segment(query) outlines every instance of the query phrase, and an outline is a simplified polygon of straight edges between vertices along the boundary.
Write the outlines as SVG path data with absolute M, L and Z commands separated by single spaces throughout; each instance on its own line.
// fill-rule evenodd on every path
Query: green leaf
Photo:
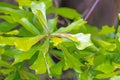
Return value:
M 0 12 L 2 13 L 9 14 L 11 16 L 11 20 L 15 21 L 13 22 L 17 22 L 22 18 L 28 18 L 26 19 L 31 20 L 32 17 L 33 19 L 33 14 L 32 13 L 21 9 L 22 10 L 18 9 L 15 9 L 7 7 L 0 7 Z
M 80 73 L 81 72 L 80 67 L 81 65 L 82 67 L 82 65 L 78 59 L 76 58 L 70 53 L 69 52 L 67 49 L 67 47 L 66 49 L 63 45 L 59 45 L 60 49 L 62 50 L 64 54 L 65 66 L 67 68 L 71 68 L 75 70 L 76 72 Z
M 97 66 L 96 69 L 97 70 L 101 71 L 105 73 L 110 73 L 114 71 L 115 69 L 113 65 L 111 64 L 109 60 L 108 60 L 103 63 Z
M 97 33 L 100 35 L 109 34 L 115 32 L 115 30 L 114 26 L 110 27 L 106 25 L 104 26 L 103 26 L 101 31 Z
M 7 80 L 14 80 L 15 74 L 16 73 L 13 73 L 9 75 L 4 79 Z
M 94 39 L 94 43 L 98 46 L 104 49 L 104 50 L 113 51 L 116 49 L 116 44 L 115 43 L 111 43 L 103 40 L 98 39 Z
M 86 70 L 79 75 L 79 77 L 80 75 L 79 80 L 93 80 L 93 79 L 90 75 L 89 71 L 87 70 Z
M 50 28 L 50 33 L 54 32 L 57 28 L 57 24 L 58 18 L 56 17 L 57 18 L 49 19 L 48 21 L 48 25 Z
M 36 52 L 37 52 L 41 45 L 37 45 L 33 47 L 29 50 L 30 51 L 19 53 L 14 55 L 14 59 L 15 59 L 13 63 L 11 64 L 13 65 L 17 63 L 22 62 L 25 60 L 27 60 L 31 58 L 35 53 Z M 21 58 L 21 56 L 22 56 L 22 57 Z
M 40 36 L 30 37 L 25 37 L 21 38 L 15 37 L 4 37 L 0 36 L 0 44 L 3 45 L 15 45 L 16 48 L 23 51 L 27 51 L 28 50 L 35 44 L 43 38 L 44 38 L 45 35 L 38 35 Z
M 49 45 L 49 40 L 47 39 L 40 48 L 40 51 L 38 57 L 34 63 L 30 66 L 30 70 L 31 69 L 35 70 L 37 74 L 42 74 L 47 72 L 45 71 L 50 69 L 48 69 L 49 67 L 49 65 L 46 59 L 46 55 L 48 51 Z M 48 73 L 49 73 L 49 72 L 48 71 Z
M 34 35 L 23 27 L 19 29 L 19 36 L 28 37 L 34 36 Z
M 43 53 L 40 52 L 37 59 L 36 60 L 30 67 L 30 69 L 35 70 L 36 74 L 42 74 L 46 73 L 46 69 L 47 71 L 45 62 L 44 58 Z
M 0 67 L 4 67 L 9 68 L 11 66 L 8 62 L 1 60 L 0 61 Z
M 61 74 L 62 76 L 62 72 L 64 65 L 64 61 L 61 61 L 59 62 L 53 66 L 51 68 L 51 72 L 54 77 L 60 78 Z
M 5 51 L 4 48 L 0 46 L 0 56 L 2 53 L 3 55 Z
M 11 35 L 18 35 L 19 33 L 19 31 L 17 30 L 13 30 L 4 34 Z
M 41 24 L 44 30 L 47 32 L 49 31 L 47 24 L 46 14 L 45 9 L 46 11 L 45 4 L 42 2 L 32 2 L 31 7 L 33 13 L 34 13 Z
M 6 75 L 11 73 L 13 70 L 14 69 L 0 69 L 0 71 L 1 73 Z
M 111 54 L 112 58 L 112 61 L 118 64 L 120 64 L 120 54 L 118 53 L 113 53 L 115 54 Z
M 54 13 L 55 13 L 61 16 L 71 19 L 76 19 L 82 16 L 75 10 L 70 8 L 65 8 L 61 7 L 63 8 L 54 8 Z
M 7 32 L 11 30 L 17 26 L 19 24 L 13 24 L 6 22 L 1 22 L 0 25 L 0 32 Z
M 72 23 L 66 27 L 64 29 L 63 27 L 57 30 L 56 32 L 59 33 L 72 32 L 85 25 L 83 24 L 86 24 L 86 21 L 82 20 L 84 19 L 80 19 Z
M 115 76 L 120 74 L 120 73 L 119 69 L 118 71 L 115 71 L 111 73 L 105 74 L 98 74 L 96 77 L 100 79 L 103 78 L 108 78 L 115 77 Z M 115 80 L 116 80 L 116 79 L 115 78 Z
M 40 1 L 45 3 L 46 7 L 46 10 L 53 6 L 53 1 L 51 0 L 40 0 Z
M 25 6 L 30 7 L 30 6 L 32 2 L 32 0 L 16 0 L 20 7 Z
M 19 8 L 17 6 L 4 2 L 0 2 L 0 7 L 3 6 L 1 7 L 6 7 L 15 8 Z
M 100 65 L 106 61 L 106 56 L 101 54 L 100 55 L 96 55 L 94 58 L 94 65 L 97 65 L 95 66 Z
M 26 79 L 24 80 L 39 80 L 38 77 L 33 74 L 34 73 L 28 72 L 29 71 L 22 69 L 24 70 L 19 70 L 19 73 L 22 79 L 22 80 Z
M 25 29 L 32 33 L 32 34 L 36 35 L 40 34 L 39 30 L 28 20 L 25 18 L 23 18 L 19 20 L 19 23 L 23 25 Z
M 61 43 L 65 41 L 61 38 L 57 37 L 53 37 L 52 40 L 53 38 L 53 42 L 54 44 L 52 45 L 57 46 Z

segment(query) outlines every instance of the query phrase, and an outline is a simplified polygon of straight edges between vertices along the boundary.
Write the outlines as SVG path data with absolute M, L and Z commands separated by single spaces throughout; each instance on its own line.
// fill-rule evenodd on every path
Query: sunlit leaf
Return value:
M 16 48 L 22 50 L 23 51 L 27 51 L 28 50 L 35 44 L 45 36 L 43 35 L 38 35 L 40 36 L 30 37 L 19 38 L 17 37 L 4 37 L 0 36 L 0 44 L 3 45 L 13 45 L 14 47 L 14 44 Z
M 72 36 L 78 39 L 78 42 L 76 42 L 76 47 L 80 50 L 86 49 L 85 48 L 93 45 L 92 41 L 91 40 L 91 35 L 89 34 L 77 33 L 79 34 L 71 35 Z
M 54 46 L 56 46 L 61 43 L 65 41 L 64 40 L 58 37 L 54 37 L 52 38 L 53 40 Z

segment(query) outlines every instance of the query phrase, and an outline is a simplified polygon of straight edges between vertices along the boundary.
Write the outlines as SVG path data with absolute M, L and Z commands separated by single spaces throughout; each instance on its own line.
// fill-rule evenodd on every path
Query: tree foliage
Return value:
M 100 80 L 104 78 L 111 78 L 111 80 L 118 78 L 119 78 L 120 70 L 119 72 L 120 64 L 120 28 L 119 26 L 117 31 L 113 26 L 111 27 L 110 27 L 106 25 L 101 28 L 103 29 L 99 29 L 95 27 L 88 25 L 87 22 L 82 19 L 81 15 L 74 10 L 75 9 L 65 8 L 56 8 L 52 6 L 52 0 L 43 0 L 37 1 L 33 0 L 16 0 L 20 6 L 16 6 L 8 3 L 0 2 L 0 14 L 1 12 L 0 18 L 4 20 L 0 23 L 0 77 L 1 77 L 5 80 L 40 80 L 37 75 L 38 74 L 48 74 L 50 78 L 54 77 L 56 78 L 60 78 L 62 74 L 63 71 L 70 69 L 74 70 L 77 78 L 77 80 Z M 69 22 L 68 26 L 58 28 L 57 25 L 58 19 L 57 15 L 55 18 L 51 19 L 47 19 L 46 15 L 50 14 L 52 13 L 62 16 L 69 19 L 73 20 L 73 22 Z M 55 56 L 58 61 L 56 62 L 51 56 Z M 25 66 L 26 62 L 30 65 L 27 67 Z M 31 70 L 35 70 L 35 73 L 31 72 Z

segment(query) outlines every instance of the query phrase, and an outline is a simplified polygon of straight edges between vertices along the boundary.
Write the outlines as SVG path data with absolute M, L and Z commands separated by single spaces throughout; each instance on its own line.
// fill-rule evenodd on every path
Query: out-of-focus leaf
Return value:
M 59 15 L 70 19 L 76 19 L 82 16 L 75 10 L 70 8 L 54 8 L 54 12 Z
M 51 0 L 40 0 L 40 1 L 45 3 L 46 6 L 46 10 L 50 8 L 51 6 L 52 8 L 53 1 Z
M 0 46 L 0 55 L 4 53 L 5 52 L 4 48 Z
M 16 73 L 13 73 L 9 75 L 4 79 L 7 80 L 14 80 L 15 74 Z
M 27 30 L 23 27 L 19 29 L 19 35 L 18 33 L 19 36 L 28 37 L 34 36 L 34 34 L 33 34 Z
M 20 7 L 23 6 L 30 7 L 30 6 L 32 2 L 32 0 L 16 0 Z
M 85 48 L 93 45 L 93 44 L 90 38 L 92 36 L 89 34 L 77 33 L 79 34 L 71 35 L 72 36 L 78 39 L 78 42 L 75 43 L 77 48 L 80 50 L 86 49 Z
M 59 78 L 61 76 L 64 65 L 64 61 L 61 61 L 59 62 L 53 66 L 51 68 L 51 72 L 54 77 L 58 77 Z
M 48 32 L 49 30 L 47 24 L 46 14 L 45 9 L 46 11 L 45 4 L 42 2 L 32 2 L 31 7 L 32 11 L 36 16 L 39 21 L 44 29 L 45 30 Z
M 101 35 L 108 34 L 115 32 L 115 30 L 114 26 L 110 27 L 106 25 L 102 27 L 102 30 L 97 34 Z
M 111 54 L 112 58 L 111 58 L 114 63 L 119 64 L 120 64 L 120 54 L 119 53 L 118 53 Z
M 13 24 L 6 22 L 1 22 L 0 25 L 0 32 L 7 32 L 16 27 L 17 25 L 18 24 Z
M 83 72 L 80 74 L 79 80 L 93 80 L 91 76 L 90 75 L 89 71 L 87 70 Z
M 39 80 L 38 77 L 31 73 L 26 70 L 19 70 L 19 73 L 22 78 L 22 79 L 29 80 Z
M 11 64 L 13 65 L 17 63 L 22 62 L 22 61 L 30 59 L 35 53 L 36 52 L 37 52 L 41 45 L 37 45 L 33 47 L 29 50 L 30 51 L 19 53 L 14 55 L 14 59 L 15 59 L 13 63 Z
M 105 62 L 97 66 L 96 70 L 102 71 L 102 72 L 106 73 L 110 73 L 114 71 L 115 69 L 113 65 L 111 64 L 109 60 L 106 60 Z
M 9 74 L 14 70 L 12 69 L 0 69 L 0 72 L 3 74 Z
M 13 30 L 4 34 L 13 35 L 18 35 L 19 33 L 19 31 L 17 30 Z
M 85 23 L 86 25 L 86 21 L 85 21 L 81 19 L 80 19 L 76 21 L 67 26 L 68 27 L 63 28 L 63 27 L 57 30 L 56 32 L 59 33 L 71 32 L 81 27 L 82 25 L 83 27 Z
M 16 38 L 12 37 L 7 38 L 9 37 L 4 37 L 0 36 L 0 45 L 14 45 L 15 39 Z
M 13 22 L 18 22 L 19 20 L 19 19 L 23 18 L 27 18 L 28 20 L 32 20 L 30 19 L 33 18 L 34 14 L 33 16 L 33 13 L 27 11 L 20 9 L 22 10 L 18 9 L 15 9 L 7 7 L 0 7 L 0 12 L 2 13 L 9 14 L 10 15 L 12 19 L 11 20 L 15 21 Z
M 98 74 L 96 77 L 100 79 L 103 78 L 109 78 L 114 77 L 119 74 L 120 74 L 120 71 L 119 70 L 111 73 L 105 74 Z M 115 80 L 116 80 L 116 79 L 115 78 Z
M 120 80 L 120 76 L 115 76 L 111 78 L 109 79 L 111 80 Z
M 1 66 L 6 67 L 10 67 L 11 66 L 8 62 L 1 60 L 0 61 L 0 67 L 3 67 Z
M 5 7 L 15 8 L 19 8 L 17 6 L 4 2 L 0 2 L 0 6 Z
M 15 45 L 16 48 L 22 50 L 23 51 L 27 51 L 28 50 L 35 44 L 45 36 L 43 35 L 38 35 L 40 36 L 30 37 L 19 38 L 17 37 L 4 37 L 0 36 L 0 44 L 3 45 Z
M 116 48 L 116 44 L 114 43 L 112 43 L 98 39 L 94 39 L 95 44 L 100 47 L 106 50 L 110 51 L 114 51 Z
M 94 58 L 94 65 L 100 65 L 106 61 L 106 56 L 101 54 L 102 55 L 96 55 Z
M 18 3 L 20 7 L 25 7 L 23 6 L 27 7 L 31 7 L 31 3 L 34 2 L 39 2 L 37 3 L 41 2 L 44 2 L 46 6 L 46 9 L 50 8 L 52 5 L 52 0 L 42 0 L 38 1 L 26 0 L 16 0 Z
M 32 79 L 30 80 L 42 80 L 37 78 L 39 77 L 34 74 L 26 71 L 23 72 L 26 73 L 29 77 L 30 79 L 28 80 Z
M 9 23 L 14 24 L 12 23 L 16 23 L 15 22 L 10 15 L 0 15 L 0 18 L 8 22 Z
M 57 24 L 58 18 L 56 17 L 57 18 L 49 19 L 48 21 L 48 25 L 50 29 L 50 33 L 54 32 L 57 28 Z
M 25 28 L 27 30 L 35 35 L 36 35 L 40 34 L 39 30 L 31 23 L 25 18 L 21 18 L 23 19 L 20 19 L 19 23 L 23 25 Z

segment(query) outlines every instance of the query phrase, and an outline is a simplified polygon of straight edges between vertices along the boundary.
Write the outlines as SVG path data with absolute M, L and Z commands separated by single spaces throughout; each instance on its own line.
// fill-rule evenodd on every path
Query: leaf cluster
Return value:
M 111 27 L 106 25 L 101 28 L 103 29 L 99 29 L 93 26 L 88 25 L 87 22 L 82 19 L 81 14 L 77 13 L 74 9 L 66 8 L 56 8 L 52 6 L 52 0 L 15 0 L 17 1 L 19 6 L 16 6 L 8 3 L 0 2 L 0 19 L 3 19 L 0 23 L 0 77 L 6 80 L 40 80 L 37 75 L 38 74 L 47 74 L 51 78 L 60 78 L 64 71 L 71 69 L 74 70 L 77 80 L 100 80 L 104 78 L 111 78 L 111 80 L 119 78 L 120 70 L 119 72 L 120 64 L 120 27 L 118 27 L 117 31 L 113 26 Z M 59 19 L 58 19 L 58 15 L 59 15 L 65 18 L 72 20 L 72 22 L 68 22 L 68 26 L 58 28 L 57 26 Z M 51 19 L 47 18 L 47 15 L 53 14 L 57 15 L 57 16 Z

